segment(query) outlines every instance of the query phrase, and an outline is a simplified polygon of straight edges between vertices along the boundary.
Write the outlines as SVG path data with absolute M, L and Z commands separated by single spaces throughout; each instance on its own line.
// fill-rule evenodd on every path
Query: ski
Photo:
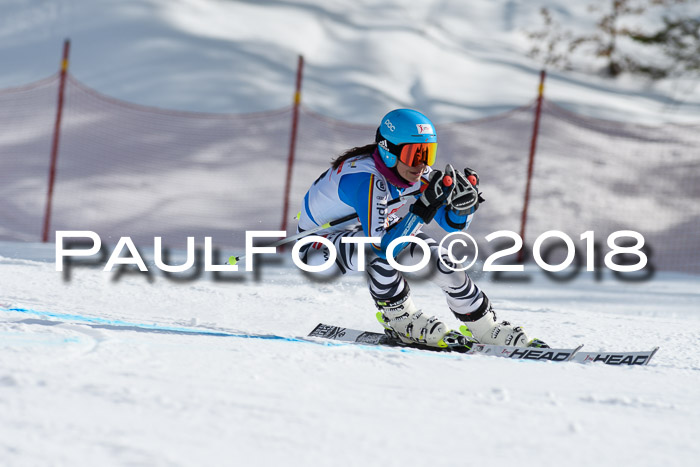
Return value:
M 321 345 L 327 345 L 317 339 L 323 339 L 337 345 L 365 344 L 363 345 L 391 347 L 421 352 L 425 351 L 429 352 L 477 354 L 521 360 L 572 361 L 582 363 L 603 363 L 609 365 L 647 365 L 659 348 L 656 347 L 650 351 L 632 352 L 619 352 L 601 351 L 595 352 L 581 351 L 582 345 L 572 349 L 532 348 L 523 348 L 482 344 L 473 344 L 471 348 L 461 347 L 454 349 L 434 349 L 418 345 L 408 345 L 382 333 L 363 331 L 324 324 L 318 324 L 307 337 L 296 337 L 268 334 L 256 334 L 200 327 L 189 327 L 140 323 L 94 317 L 21 308 L 0 308 L 0 312 L 24 313 L 38 316 L 39 319 L 16 320 L 28 324 L 80 324 L 95 328 L 112 330 L 139 331 L 252 339 L 273 340 Z
M 658 349 L 658 346 L 650 351 L 632 352 L 580 352 L 583 345 L 572 348 L 525 348 L 484 344 L 475 344 L 469 349 L 458 351 L 469 356 L 476 354 L 508 358 L 516 360 L 541 360 L 557 362 L 572 361 L 582 363 L 590 363 L 599 362 L 610 365 L 647 365 Z M 308 337 L 326 339 L 334 341 L 368 345 L 400 347 L 440 352 L 458 352 L 451 349 L 433 349 L 422 346 L 405 344 L 382 333 L 352 329 L 320 323 L 309 333 Z
M 608 365 L 647 365 L 654 355 L 658 352 L 659 347 L 655 347 L 651 351 L 623 352 L 612 352 L 608 351 L 592 352 L 585 351 L 577 353 L 572 360 L 579 363 L 590 363 L 601 362 Z

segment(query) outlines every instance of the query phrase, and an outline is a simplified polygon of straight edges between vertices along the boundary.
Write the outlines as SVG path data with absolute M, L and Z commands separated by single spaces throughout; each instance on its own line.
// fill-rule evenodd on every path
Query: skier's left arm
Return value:
M 473 169 L 465 168 L 463 173 L 455 170 L 454 189 L 449 204 L 440 208 L 436 214 L 435 219 L 442 228 L 448 232 L 454 232 L 464 230 L 469 226 L 475 212 L 484 200 L 478 190 L 479 179 L 477 173 Z
M 469 225 L 473 217 L 473 214 L 465 215 L 461 215 L 456 212 L 450 207 L 446 205 L 441 207 L 436 214 L 434 220 L 447 232 L 455 232 L 465 230 Z

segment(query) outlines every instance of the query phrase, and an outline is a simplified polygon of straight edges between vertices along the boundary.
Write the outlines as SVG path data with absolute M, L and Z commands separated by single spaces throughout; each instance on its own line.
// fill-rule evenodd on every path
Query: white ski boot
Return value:
M 539 339 L 529 339 L 521 327 L 512 325 L 507 321 L 497 322 L 497 318 L 495 313 L 487 296 L 483 294 L 483 303 L 479 310 L 473 313 L 473 321 L 465 321 L 465 325 L 460 326 L 460 332 L 469 337 L 475 338 L 479 343 L 497 345 L 523 347 L 537 347 L 548 348 L 549 346 Z
M 403 344 L 421 344 L 431 347 L 445 349 L 450 348 L 454 350 L 468 350 L 472 346 L 473 340 L 447 327 L 447 325 L 434 316 L 428 316 L 417 308 L 407 290 L 390 301 L 380 300 L 374 301 L 380 311 L 375 316 L 387 331 L 388 336 L 398 338 Z

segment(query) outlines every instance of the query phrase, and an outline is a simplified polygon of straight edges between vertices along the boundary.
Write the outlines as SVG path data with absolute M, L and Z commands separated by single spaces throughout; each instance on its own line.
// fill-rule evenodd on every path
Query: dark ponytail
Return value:
M 377 147 L 377 143 L 372 143 L 367 145 L 358 147 L 351 148 L 341 155 L 331 161 L 332 167 L 334 169 L 338 169 L 342 163 L 351 158 L 360 156 L 369 157 L 373 154 Z

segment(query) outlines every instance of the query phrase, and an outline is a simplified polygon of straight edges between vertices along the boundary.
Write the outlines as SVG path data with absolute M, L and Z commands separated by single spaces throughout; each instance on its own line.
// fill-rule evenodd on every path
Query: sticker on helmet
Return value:
M 433 128 L 432 125 L 428 124 L 417 124 L 416 127 L 417 125 L 418 134 L 434 134 Z

